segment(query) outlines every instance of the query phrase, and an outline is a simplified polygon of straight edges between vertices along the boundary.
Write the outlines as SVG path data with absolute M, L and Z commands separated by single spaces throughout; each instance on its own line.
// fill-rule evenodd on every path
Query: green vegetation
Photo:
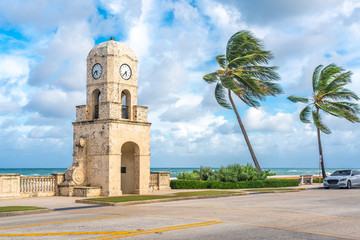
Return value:
M 170 183 L 170 187 L 173 189 L 233 189 L 256 188 L 263 188 L 286 187 L 290 187 L 300 185 L 298 179 L 267 179 L 265 180 L 244 181 L 234 182 L 229 182 L 211 181 L 189 180 L 172 180 Z
M 321 178 L 317 178 L 319 179 L 315 179 L 314 178 L 313 183 L 323 183 L 323 179 Z
M 266 96 L 270 95 L 275 96 L 282 92 L 280 87 L 275 81 L 280 79 L 279 75 L 276 73 L 277 67 L 273 66 L 266 66 L 273 56 L 270 51 L 265 51 L 261 42 L 248 31 L 239 31 L 232 36 L 229 40 L 226 47 L 226 53 L 223 55 L 217 55 L 216 60 L 220 69 L 214 72 L 207 74 L 203 78 L 208 84 L 216 83 L 215 92 L 215 97 L 218 103 L 223 107 L 229 109 L 233 109 L 235 113 L 254 163 L 259 172 L 261 173 L 261 168 L 257 160 L 246 131 L 236 107 L 232 98 L 231 93 L 235 94 L 242 101 L 249 106 L 255 108 L 260 106 L 260 101 L 264 100 Z M 231 103 L 228 102 L 227 97 Z
M 121 202 L 140 201 L 158 199 L 159 199 L 179 198 L 184 197 L 203 196 L 210 195 L 218 195 L 227 194 L 238 193 L 240 192 L 228 191 L 194 191 L 192 192 L 180 192 L 173 195 L 151 195 L 131 196 L 125 196 L 113 197 L 101 198 L 85 199 L 88 200 L 94 201 L 109 202 L 114 203 Z
M 268 176 L 275 175 L 274 173 L 270 173 L 269 169 L 260 173 L 256 168 L 249 164 L 244 166 L 237 164 L 233 165 L 230 165 L 226 167 L 222 167 L 218 170 L 214 170 L 210 167 L 201 167 L 199 171 L 194 169 L 192 173 L 186 172 L 178 174 L 177 178 L 184 180 L 195 180 L 210 181 L 231 182 L 248 181 L 265 180 Z
M 259 188 L 257 189 L 250 189 L 245 191 L 250 192 L 268 192 L 283 191 L 295 191 L 300 189 L 292 188 Z
M 5 207 L 0 207 L 0 212 L 5 212 L 22 211 L 34 210 L 43 209 L 47 209 L 45 208 L 36 207 L 30 206 L 7 206 Z
M 330 134 L 331 132 L 329 128 L 322 122 L 322 117 L 321 113 L 329 114 L 336 117 L 343 118 L 351 122 L 360 122 L 359 116 L 360 112 L 360 108 L 358 104 L 351 102 L 347 102 L 350 100 L 359 100 L 360 98 L 353 92 L 344 87 L 346 84 L 351 83 L 351 77 L 352 73 L 350 71 L 346 72 L 343 68 L 339 67 L 334 64 L 331 64 L 327 66 L 320 65 L 314 70 L 312 80 L 313 96 L 306 98 L 291 96 L 287 98 L 295 103 L 300 102 L 308 104 L 300 113 L 300 120 L 305 123 L 311 123 L 310 116 L 312 114 L 312 121 L 315 125 L 317 129 L 318 144 L 319 150 L 319 160 L 321 165 L 323 178 L 326 178 L 326 173 L 324 165 L 322 146 L 320 136 L 320 131 L 326 134 Z

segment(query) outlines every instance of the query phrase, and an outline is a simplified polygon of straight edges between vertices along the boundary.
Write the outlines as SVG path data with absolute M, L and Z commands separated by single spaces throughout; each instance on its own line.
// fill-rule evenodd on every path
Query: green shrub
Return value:
M 174 189 L 206 189 L 210 188 L 210 183 L 209 181 L 191 180 L 171 180 L 170 185 L 171 188 Z
M 254 188 L 258 188 L 281 187 L 285 187 L 298 186 L 300 182 L 296 179 L 267 179 L 265 180 L 244 181 L 232 182 L 211 181 L 177 180 L 173 180 L 169 183 L 172 189 L 203 189 L 207 188 L 218 189 L 231 189 Z
M 245 166 L 237 164 L 233 164 L 235 165 L 230 165 L 226 167 L 222 167 L 218 170 L 217 175 L 217 179 L 215 180 L 218 180 L 222 182 L 232 182 L 245 181 L 264 180 L 270 175 L 276 175 L 269 172 L 271 171 L 267 170 L 261 173 L 253 166 L 250 164 L 245 165 Z
M 261 173 L 254 167 L 250 163 L 244 166 L 237 164 L 233 164 L 235 165 L 230 165 L 226 167 L 222 167 L 216 171 L 209 167 L 201 167 L 200 170 L 195 170 L 191 173 L 189 172 L 185 172 L 178 174 L 177 178 L 184 180 L 194 180 L 213 181 L 215 180 L 223 182 L 233 182 L 244 181 L 265 180 L 268 176 L 275 175 L 275 173 L 270 173 L 270 170 L 266 170 Z
M 196 171 L 195 169 L 192 173 L 190 172 L 183 172 L 178 174 L 177 179 L 188 180 L 199 180 L 199 175 Z
M 211 181 L 216 179 L 216 171 L 215 171 L 210 167 L 205 167 L 201 166 L 199 171 L 198 172 L 199 176 L 199 180 L 207 181 Z

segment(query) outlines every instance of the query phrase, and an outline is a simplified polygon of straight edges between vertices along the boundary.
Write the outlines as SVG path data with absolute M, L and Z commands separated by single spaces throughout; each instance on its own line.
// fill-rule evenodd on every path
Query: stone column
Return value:
M 20 174 L 0 174 L 0 198 L 5 198 L 20 197 Z
M 65 173 L 52 173 L 51 175 L 55 177 L 55 196 L 60 196 L 60 193 L 59 184 L 65 180 Z

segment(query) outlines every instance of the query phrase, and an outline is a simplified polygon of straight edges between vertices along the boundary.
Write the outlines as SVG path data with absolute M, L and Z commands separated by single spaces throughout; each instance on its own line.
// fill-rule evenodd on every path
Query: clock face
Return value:
M 92 68 L 92 75 L 94 79 L 96 79 L 100 78 L 100 77 L 102 74 L 102 66 L 98 63 L 96 63 Z
M 130 79 L 130 78 L 132 74 L 130 66 L 126 64 L 122 64 L 120 67 L 120 74 L 123 79 L 126 80 Z

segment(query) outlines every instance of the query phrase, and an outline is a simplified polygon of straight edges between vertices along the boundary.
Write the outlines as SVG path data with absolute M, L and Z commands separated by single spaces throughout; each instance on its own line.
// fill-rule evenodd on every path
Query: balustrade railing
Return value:
M 30 193 L 51 192 L 55 192 L 55 177 L 53 176 L 21 176 L 20 179 L 20 193 Z

